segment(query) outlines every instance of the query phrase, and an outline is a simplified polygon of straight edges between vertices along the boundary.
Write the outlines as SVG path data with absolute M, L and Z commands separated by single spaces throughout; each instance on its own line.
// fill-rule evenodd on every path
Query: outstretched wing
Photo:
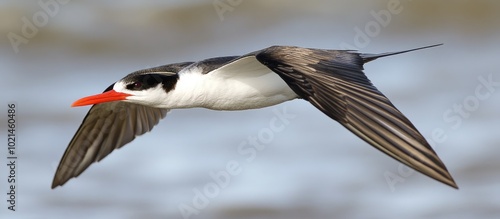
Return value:
M 114 150 L 121 147 L 130 142 L 137 136 L 149 131 L 164 117 L 168 111 L 167 109 L 154 108 L 136 104 L 119 101 L 111 102 L 93 105 L 87 114 L 75 135 L 69 144 L 60 162 L 53 180 L 52 188 L 62 185 L 72 178 L 78 176 L 90 165 L 101 160 Z
M 331 118 L 337 121 L 365 141 L 381 151 L 414 169 L 426 175 L 453 187 L 458 187 L 442 162 L 424 138 L 412 124 L 369 80 L 362 71 L 364 62 L 378 58 L 372 54 L 366 61 L 363 57 L 367 55 L 344 51 L 309 49 L 296 47 L 284 47 L 276 46 L 260 51 L 256 56 L 257 60 L 275 72 L 302 98 L 306 100 Z
M 93 163 L 101 160 L 114 150 L 121 147 L 130 142 L 137 136 L 141 135 L 151 130 L 160 120 L 166 116 L 168 109 L 155 108 L 121 101 L 114 101 L 93 105 L 85 117 L 78 130 L 70 142 L 60 162 L 53 180 L 52 188 L 62 185 L 72 178 L 78 176 Z M 126 76 L 127 77 L 148 73 L 152 73 L 168 75 L 176 74 L 184 68 L 194 62 L 182 62 L 145 69 L 134 72 Z M 111 90 L 114 84 L 107 88 L 104 92 Z

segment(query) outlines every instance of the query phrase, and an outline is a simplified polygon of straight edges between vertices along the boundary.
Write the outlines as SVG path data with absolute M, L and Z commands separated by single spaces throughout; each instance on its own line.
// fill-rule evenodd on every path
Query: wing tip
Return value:
M 65 185 L 63 184 L 66 182 L 62 182 L 61 180 L 58 180 L 57 175 L 56 175 L 53 180 L 52 182 L 51 189 L 54 189 L 58 187 L 59 186 Z
M 51 189 L 54 189 L 60 186 L 63 186 L 68 180 L 74 177 L 70 176 L 72 177 L 63 177 L 60 171 L 56 171 L 56 173 L 54 177 L 51 185 Z
M 457 184 L 448 170 L 444 164 L 434 152 L 434 155 L 439 159 L 431 164 L 418 160 L 409 160 L 400 160 L 397 157 L 396 159 L 411 168 L 430 178 L 442 183 L 456 189 L 460 189 Z
M 445 167 L 445 169 L 446 175 L 443 175 L 444 178 L 442 179 L 436 179 L 439 181 L 453 188 L 458 190 L 459 188 L 456 182 L 451 175 L 446 169 Z M 434 178 L 433 176 L 432 178 Z
M 459 188 L 455 181 L 451 178 L 450 179 L 450 183 L 447 183 L 447 185 L 452 186 L 450 187 L 454 187 L 453 188 L 458 190 Z
M 61 186 L 57 183 L 53 182 L 51 186 L 51 189 L 55 189 L 56 187 Z

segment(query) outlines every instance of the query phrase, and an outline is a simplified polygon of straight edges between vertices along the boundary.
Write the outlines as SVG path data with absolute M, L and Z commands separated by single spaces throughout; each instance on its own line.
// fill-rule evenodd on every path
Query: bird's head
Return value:
M 111 85 L 106 89 L 103 93 L 82 98 L 76 101 L 72 105 L 73 107 L 97 104 L 115 101 L 124 101 L 154 107 L 160 107 L 162 101 L 167 97 L 169 92 L 174 89 L 179 78 L 178 73 L 183 69 L 194 62 L 181 62 L 140 70 L 132 73 Z
M 114 101 L 124 101 L 154 107 L 160 106 L 162 101 L 168 96 L 168 92 L 174 89 L 179 77 L 176 72 L 136 72 L 129 75 L 109 86 L 103 93 L 82 98 L 76 101 L 72 105 L 73 107 L 97 104 Z

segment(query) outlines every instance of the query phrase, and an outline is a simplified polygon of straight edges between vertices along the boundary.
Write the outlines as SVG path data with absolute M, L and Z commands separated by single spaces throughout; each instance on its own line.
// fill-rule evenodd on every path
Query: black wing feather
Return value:
M 72 178 L 78 176 L 90 165 L 101 160 L 114 150 L 121 147 L 135 139 L 135 137 L 150 131 L 158 123 L 160 119 L 164 118 L 168 110 L 164 109 L 154 108 L 126 102 L 117 101 L 113 102 L 105 103 L 94 105 L 90 109 L 72 140 L 70 142 L 61 160 L 53 180 L 52 188 L 62 185 Z
M 293 47 L 274 46 L 260 52 L 256 55 L 256 59 L 275 72 L 302 98 L 308 101 L 317 108 L 331 118 L 337 121 L 369 144 L 399 161 L 420 172 L 453 187 L 457 188 L 456 184 L 446 168 L 429 144 L 413 125 L 370 81 L 363 72 L 363 63 L 380 57 L 376 55 L 359 54 L 352 51 L 324 50 Z M 387 53 L 380 56 L 386 56 L 391 54 Z

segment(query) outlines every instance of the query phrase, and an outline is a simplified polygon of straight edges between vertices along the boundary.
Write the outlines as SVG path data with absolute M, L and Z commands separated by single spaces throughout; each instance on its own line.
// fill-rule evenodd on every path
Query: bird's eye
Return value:
M 143 84 L 140 82 L 133 82 L 135 83 L 128 84 L 126 88 L 130 90 L 138 90 L 142 88 Z

